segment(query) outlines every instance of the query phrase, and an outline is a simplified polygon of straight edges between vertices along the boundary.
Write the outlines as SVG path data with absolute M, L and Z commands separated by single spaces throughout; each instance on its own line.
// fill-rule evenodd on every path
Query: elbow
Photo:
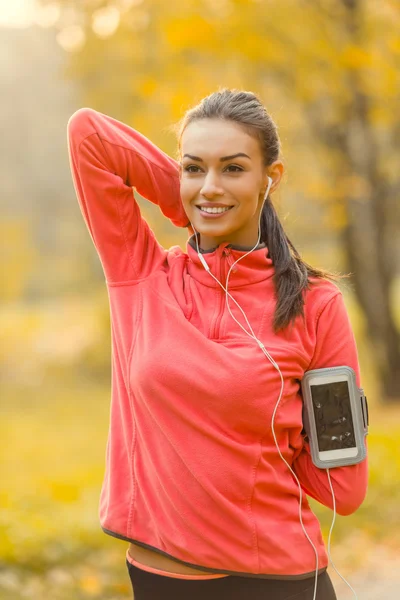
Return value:
M 367 493 L 368 485 L 368 474 L 366 464 L 360 473 L 360 470 L 358 480 L 354 481 L 352 485 L 345 486 L 341 487 L 335 496 L 336 508 L 337 515 L 348 516 L 356 512 L 364 502 Z
M 72 114 L 69 119 L 67 123 L 67 133 L 69 139 L 75 138 L 80 135 L 83 134 L 83 135 L 87 134 L 88 126 L 93 115 L 95 111 L 93 109 L 84 107 L 79 109 Z
M 362 497 L 358 497 L 356 502 L 353 497 L 350 502 L 346 500 L 339 502 L 336 499 L 336 513 L 341 516 L 348 516 L 356 512 L 363 502 L 366 494 L 363 494 Z

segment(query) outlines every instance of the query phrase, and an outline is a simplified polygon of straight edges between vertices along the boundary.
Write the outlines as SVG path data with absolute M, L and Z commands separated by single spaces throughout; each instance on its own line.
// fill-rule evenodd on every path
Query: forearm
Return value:
M 336 512 L 341 516 L 349 515 L 356 511 L 360 506 L 364 500 L 367 491 L 368 483 L 368 457 L 361 462 L 355 465 L 332 468 L 329 471 L 335 498 L 336 508 Z M 312 461 L 308 442 L 305 445 L 303 450 L 293 463 L 293 469 L 300 481 L 303 489 L 307 494 L 325 506 L 329 508 L 333 509 L 333 503 L 332 492 L 329 483 L 327 470 L 316 467 Z M 366 437 L 365 437 L 365 443 L 367 447 Z
M 80 151 L 82 143 L 90 144 L 90 160 L 98 162 L 98 167 L 109 172 L 113 177 L 121 179 L 124 185 L 137 190 L 139 194 L 153 203 L 158 205 L 165 216 L 176 226 L 184 227 L 188 225 L 188 219 L 184 211 L 180 197 L 179 170 L 177 162 L 171 158 L 140 133 L 122 122 L 89 108 L 82 108 L 73 114 L 68 123 L 68 140 L 73 163 L 88 160 L 89 152 L 75 161 Z M 92 186 L 99 184 L 97 179 Z M 110 178 L 109 183 L 113 184 Z

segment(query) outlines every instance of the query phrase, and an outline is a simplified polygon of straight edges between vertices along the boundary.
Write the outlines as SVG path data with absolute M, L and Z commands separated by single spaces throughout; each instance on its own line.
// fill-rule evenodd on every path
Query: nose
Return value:
M 218 177 L 210 172 L 209 172 L 205 178 L 202 186 L 200 192 L 201 195 L 206 198 L 212 198 L 216 196 L 222 195 L 225 193 L 218 180 Z

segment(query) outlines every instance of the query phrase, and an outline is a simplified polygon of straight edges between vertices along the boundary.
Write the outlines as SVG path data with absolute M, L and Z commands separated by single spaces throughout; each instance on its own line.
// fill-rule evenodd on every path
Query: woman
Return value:
M 134 129 L 93 109 L 79 109 L 68 122 L 71 169 L 82 213 L 102 263 L 109 293 L 112 330 L 112 398 L 105 475 L 100 497 L 99 516 L 103 532 L 131 543 L 125 556 L 136 600 L 197 598 L 331 600 L 336 598 L 327 570 L 328 562 L 320 527 L 303 491 L 331 509 L 333 502 L 326 471 L 314 467 L 303 429 L 300 382 L 306 370 L 346 364 L 355 370 L 360 388 L 360 374 L 356 346 L 341 292 L 333 281 L 341 277 L 307 266 L 285 235 L 269 195 L 279 184 L 284 170 L 276 126 L 255 94 L 225 89 L 209 95 L 183 117 L 179 132 L 179 164 Z M 367 460 L 359 464 L 330 470 L 337 512 L 342 515 L 352 514 L 362 503 L 367 489 Z M 141 215 L 131 188 L 155 204 L 174 225 L 191 229 L 186 253 L 178 245 L 164 250 Z M 261 341 L 274 360 L 268 360 L 253 336 Z M 299 502 L 306 535 L 299 520 Z

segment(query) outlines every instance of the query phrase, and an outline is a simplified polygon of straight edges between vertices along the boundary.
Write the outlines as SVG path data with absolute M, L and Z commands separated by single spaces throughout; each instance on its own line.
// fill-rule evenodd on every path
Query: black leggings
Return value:
M 301 580 L 288 580 L 288 581 L 237 576 L 230 576 L 218 579 L 200 580 L 185 580 L 152 573 L 138 568 L 126 560 L 127 566 L 133 589 L 134 600 L 287 600 L 313 600 L 315 576 Z M 318 578 L 316 600 L 337 600 L 332 583 L 326 570 Z

